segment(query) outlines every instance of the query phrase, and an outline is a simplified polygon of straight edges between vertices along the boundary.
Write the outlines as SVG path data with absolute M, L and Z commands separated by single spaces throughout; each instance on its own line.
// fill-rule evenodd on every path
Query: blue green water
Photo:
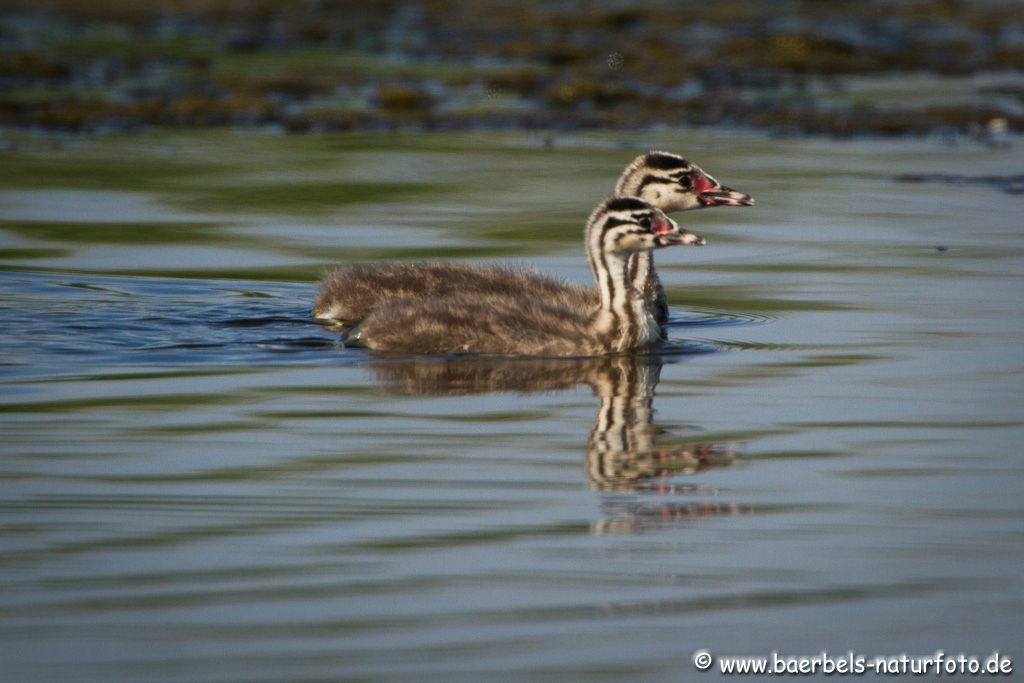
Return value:
M 692 680 L 694 650 L 753 655 L 859 651 L 866 655 L 1002 652 L 1020 657 L 1024 520 L 1022 289 L 1024 258 L 1020 197 L 980 184 L 900 183 L 901 173 L 1019 174 L 1019 150 L 945 146 L 933 141 L 850 143 L 668 132 L 556 139 L 554 151 L 529 136 L 292 137 L 211 133 L 52 141 L 27 138 L 4 154 L 0 201 L 0 679 L 15 681 L 257 681 L 577 679 Z M 705 249 L 658 254 L 673 311 L 670 353 L 658 357 L 579 361 L 402 358 L 343 348 L 338 333 L 308 318 L 317 279 L 331 263 L 380 258 L 513 259 L 586 282 L 580 239 L 584 218 L 636 152 L 652 146 L 685 153 L 725 183 L 756 196 L 756 208 L 680 213 L 679 220 L 709 240 Z

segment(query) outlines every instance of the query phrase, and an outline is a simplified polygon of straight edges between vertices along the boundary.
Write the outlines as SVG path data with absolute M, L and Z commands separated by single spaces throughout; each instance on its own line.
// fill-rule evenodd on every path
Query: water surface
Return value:
M 0 369 L 3 442 L 0 464 L 0 672 L 6 681 L 510 680 L 596 677 L 675 681 L 696 677 L 690 657 L 700 647 L 721 655 L 858 651 L 866 655 L 1003 652 L 1020 657 L 1024 492 L 1020 291 L 1024 269 L 1020 197 L 986 183 L 900 182 L 905 174 L 1019 175 L 1019 151 L 924 141 L 834 143 L 700 132 L 558 138 L 550 151 L 535 136 L 272 136 L 213 133 L 20 142 L 0 163 Z M 726 183 L 756 196 L 756 208 L 694 212 L 676 217 L 710 242 L 705 249 L 661 252 L 658 263 L 673 309 L 667 353 L 650 357 L 578 360 L 413 359 L 342 348 L 338 332 L 308 318 L 317 279 L 331 263 L 382 258 L 514 259 L 584 282 L 588 276 L 580 244 L 583 220 L 636 152 L 652 147 L 681 151 Z

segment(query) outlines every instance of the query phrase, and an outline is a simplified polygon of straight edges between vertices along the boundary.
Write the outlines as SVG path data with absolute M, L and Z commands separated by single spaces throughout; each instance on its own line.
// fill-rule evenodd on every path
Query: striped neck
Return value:
M 587 252 L 588 260 L 600 294 L 600 307 L 595 313 L 592 324 L 596 334 L 602 338 L 607 349 L 613 352 L 632 350 L 653 344 L 661 337 L 660 329 L 648 311 L 644 301 L 630 279 L 628 256 L 605 248 L 604 239 L 613 239 L 600 229 L 589 231 L 587 242 Z
M 668 314 L 667 304 L 662 284 L 656 271 L 652 252 L 642 252 L 631 256 L 629 270 L 633 287 L 641 294 L 647 309 L 654 317 L 658 323 L 663 323 L 667 320 Z
M 653 182 L 655 190 L 675 181 L 663 174 L 668 173 L 664 168 L 679 169 L 686 168 L 687 161 L 674 155 L 658 152 L 653 152 L 638 157 L 626 168 L 616 184 L 615 191 L 616 195 L 641 197 L 655 205 L 659 205 L 660 192 L 656 191 L 653 197 L 644 196 L 646 185 Z M 662 285 L 655 269 L 653 252 L 642 252 L 633 255 L 630 260 L 631 281 L 634 287 L 643 297 L 646 307 L 658 323 L 667 321 L 667 305 Z M 651 167 L 652 158 L 661 162 Z

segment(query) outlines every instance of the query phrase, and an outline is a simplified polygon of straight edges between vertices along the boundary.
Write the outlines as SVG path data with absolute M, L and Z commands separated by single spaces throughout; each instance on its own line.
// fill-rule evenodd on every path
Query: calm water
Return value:
M 1023 659 L 1024 463 L 1022 457 L 1024 198 L 981 183 L 901 183 L 899 174 L 1019 175 L 1021 150 L 935 143 L 787 141 L 703 133 L 557 139 L 553 152 L 526 136 L 284 137 L 226 133 L 64 141 L 24 139 L 0 162 L 0 423 L 0 679 L 7 681 L 261 681 L 581 679 L 692 680 L 697 648 L 728 656 L 858 651 L 866 655 L 1002 652 Z M 379 258 L 520 259 L 577 280 L 588 278 L 579 240 L 583 221 L 633 154 L 651 146 L 684 152 L 726 183 L 755 195 L 757 207 L 677 215 L 710 242 L 705 249 L 661 252 L 658 265 L 673 304 L 672 345 L 663 356 L 579 361 L 384 358 L 340 346 L 338 333 L 308 319 L 316 279 L 330 263 Z

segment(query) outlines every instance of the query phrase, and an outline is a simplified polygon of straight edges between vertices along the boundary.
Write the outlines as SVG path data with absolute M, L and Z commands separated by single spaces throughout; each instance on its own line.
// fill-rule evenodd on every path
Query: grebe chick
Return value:
M 597 304 L 596 291 L 591 288 L 574 286 L 553 278 L 540 278 L 519 268 L 496 266 L 473 266 L 451 263 L 411 263 L 350 265 L 333 271 L 325 277 L 316 299 L 313 313 L 316 318 L 354 323 L 364 319 L 375 307 L 398 298 L 430 299 L 462 292 L 507 293 L 517 295 L 529 290 L 542 297 L 568 299 L 588 308 Z M 660 151 L 652 151 L 635 158 L 626 168 L 616 184 L 615 195 L 639 197 L 665 212 L 680 211 L 719 206 L 751 206 L 754 200 L 748 195 L 725 187 L 695 164 L 677 155 Z M 667 306 L 664 293 L 649 251 L 632 256 L 630 276 L 660 324 L 667 320 Z
M 665 213 L 636 197 L 613 197 L 600 204 L 589 218 L 585 233 L 586 252 L 597 285 L 592 298 L 597 304 L 584 309 L 565 299 L 546 299 L 527 289 L 517 296 L 485 295 L 462 292 L 436 299 L 404 298 L 374 309 L 349 338 L 353 343 L 376 350 L 431 354 L 472 353 L 543 356 L 588 356 L 644 350 L 656 346 L 662 339 L 661 331 L 629 277 L 628 260 L 632 254 L 675 245 L 704 245 L 703 237 L 681 230 Z

